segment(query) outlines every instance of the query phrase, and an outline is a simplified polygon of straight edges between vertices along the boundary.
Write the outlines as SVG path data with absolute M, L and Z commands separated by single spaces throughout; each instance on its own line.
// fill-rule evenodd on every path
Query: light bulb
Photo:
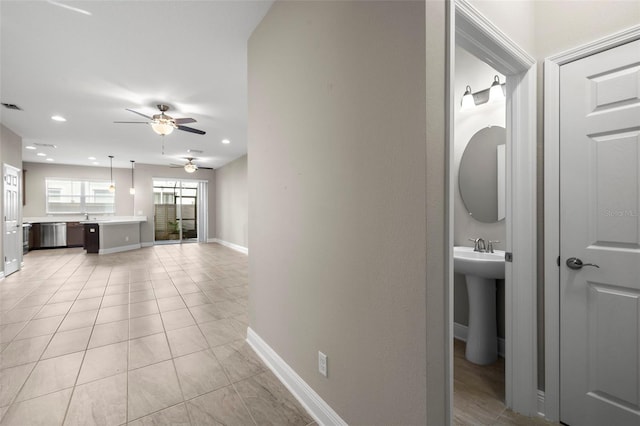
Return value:
M 109 189 L 108 187 L 108 191 L 113 193 L 114 191 L 115 193 L 115 188 L 114 184 L 110 184 Z
M 131 195 L 135 195 L 135 188 L 131 188 L 130 187 L 129 192 Z
M 197 170 L 197 166 L 195 164 L 191 163 L 187 163 L 184 167 L 184 170 L 188 173 L 192 173 L 196 171 Z
M 504 100 L 504 95 L 501 84 L 500 85 L 499 77 L 496 75 L 490 89 L 489 94 L 489 102 L 492 103 L 498 101 Z
M 470 86 L 467 86 L 464 94 L 462 98 L 461 109 L 461 111 L 469 110 L 474 108 L 476 106 Z

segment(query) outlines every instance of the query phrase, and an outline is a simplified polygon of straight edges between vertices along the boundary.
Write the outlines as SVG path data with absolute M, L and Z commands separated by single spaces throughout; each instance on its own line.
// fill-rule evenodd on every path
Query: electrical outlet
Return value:
M 323 353 L 319 351 L 318 354 L 318 367 L 319 373 L 326 377 L 328 377 L 328 364 L 327 366 L 328 361 L 327 356 Z

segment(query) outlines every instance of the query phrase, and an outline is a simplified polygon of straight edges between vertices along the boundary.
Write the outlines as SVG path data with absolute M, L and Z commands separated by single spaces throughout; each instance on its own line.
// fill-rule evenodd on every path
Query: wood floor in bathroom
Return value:
M 504 374 L 504 359 L 500 357 L 496 363 L 486 366 L 480 366 L 465 360 L 465 342 L 458 340 L 454 340 L 454 425 L 461 425 L 541 425 L 558 425 L 539 418 L 530 418 L 519 415 L 506 408 L 504 404 L 505 391 Z

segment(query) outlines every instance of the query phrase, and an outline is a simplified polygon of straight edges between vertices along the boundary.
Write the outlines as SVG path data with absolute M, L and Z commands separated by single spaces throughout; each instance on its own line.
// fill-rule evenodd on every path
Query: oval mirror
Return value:
M 493 223 L 505 218 L 505 170 L 506 158 L 505 154 L 506 136 L 506 128 L 498 126 L 490 126 L 480 130 L 473 135 L 466 147 L 461 160 L 459 171 L 459 189 L 465 206 L 470 215 L 477 220 L 486 223 Z

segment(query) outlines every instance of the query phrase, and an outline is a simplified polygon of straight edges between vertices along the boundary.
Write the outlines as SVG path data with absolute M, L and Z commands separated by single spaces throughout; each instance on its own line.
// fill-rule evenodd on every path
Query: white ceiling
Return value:
M 199 165 L 217 168 L 247 152 L 247 40 L 273 1 L 19 1 L 1 0 L 0 5 L 0 102 L 19 105 L 24 111 L 13 111 L 0 106 L 0 122 L 23 138 L 23 161 L 45 162 L 46 157 L 35 156 L 40 151 L 59 164 L 92 165 L 91 155 L 104 167 L 109 163 L 108 155 L 114 155 L 114 167 L 130 167 L 130 159 L 141 163 L 165 165 L 182 162 L 181 157 L 195 156 Z M 166 103 L 173 108 L 167 113 L 175 118 L 192 117 L 198 121 L 187 126 L 207 131 L 205 136 L 177 130 L 165 137 L 157 136 L 147 124 L 115 124 L 114 121 L 145 121 L 140 117 L 124 109 L 129 108 L 150 115 L 157 113 L 157 103 Z M 51 144 L 58 148 L 39 147 L 37 151 L 25 150 L 24 145 Z M 63 124 L 50 119 L 55 114 L 68 119 Z M 59 6 L 61 4 L 81 9 L 90 15 Z M 202 154 L 188 154 L 187 149 L 201 150 Z M 220 143 L 225 138 L 232 142 L 227 145 Z M 165 154 L 161 155 L 163 137 Z

